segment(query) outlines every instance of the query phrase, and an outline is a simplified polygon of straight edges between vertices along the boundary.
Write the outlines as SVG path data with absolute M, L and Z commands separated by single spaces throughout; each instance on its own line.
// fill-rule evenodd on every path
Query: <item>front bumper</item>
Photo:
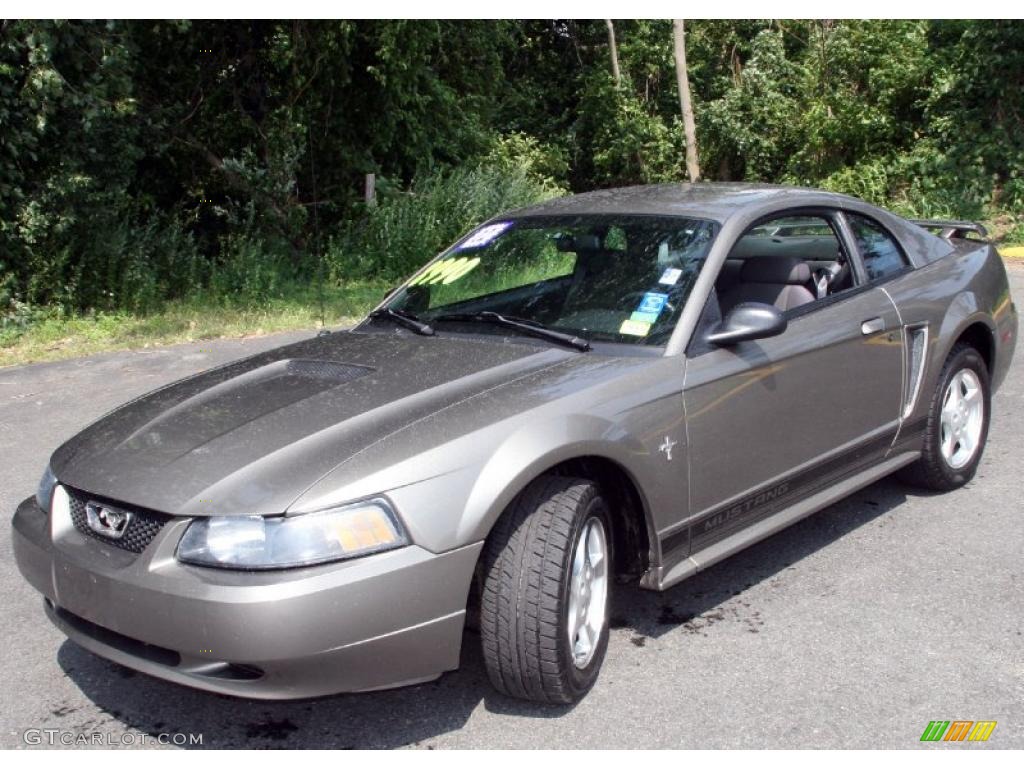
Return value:
M 437 555 L 415 546 L 335 564 L 285 571 L 253 573 L 186 566 L 175 560 L 174 550 L 189 521 L 179 519 L 167 524 L 140 556 L 80 534 L 68 520 L 46 514 L 31 497 L 19 506 L 12 522 L 15 559 L 24 577 L 45 596 L 47 615 L 75 642 L 101 656 L 150 675 L 210 691 L 253 698 L 288 699 L 399 686 L 430 679 L 458 666 L 467 595 L 481 543 Z

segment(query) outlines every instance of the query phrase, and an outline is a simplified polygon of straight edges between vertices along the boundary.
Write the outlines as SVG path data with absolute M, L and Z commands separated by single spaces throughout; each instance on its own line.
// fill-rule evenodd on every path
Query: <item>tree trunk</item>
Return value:
M 619 64 L 615 34 L 613 23 L 612 19 L 605 19 L 607 27 L 612 70 L 614 80 L 616 88 L 620 87 L 621 83 L 621 74 Z
M 686 163 L 688 175 L 691 182 L 697 182 L 700 177 L 700 171 L 697 148 L 696 133 L 688 75 L 686 59 L 684 19 L 675 19 L 673 29 L 674 50 L 677 80 L 686 146 Z

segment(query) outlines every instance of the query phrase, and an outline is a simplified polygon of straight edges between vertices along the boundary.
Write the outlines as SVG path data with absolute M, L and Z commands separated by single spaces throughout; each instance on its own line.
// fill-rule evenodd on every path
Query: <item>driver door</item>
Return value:
M 780 336 L 695 352 L 687 362 L 684 398 L 689 443 L 690 479 L 690 553 L 702 550 L 884 457 L 896 433 L 902 394 L 903 361 L 902 330 L 896 308 L 883 290 L 868 283 L 857 284 L 854 276 L 849 287 L 786 311 L 788 329 Z M 822 216 L 836 234 L 836 245 L 848 259 L 852 249 L 840 234 L 837 218 Z

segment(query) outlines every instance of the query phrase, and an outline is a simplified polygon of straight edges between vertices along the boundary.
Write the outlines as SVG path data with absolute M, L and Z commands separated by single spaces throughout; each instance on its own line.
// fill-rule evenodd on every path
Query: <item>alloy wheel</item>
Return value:
M 584 669 L 589 665 L 594 656 L 606 619 L 608 583 L 608 547 L 604 526 L 598 518 L 591 517 L 586 523 L 577 543 L 573 557 L 568 614 L 568 633 L 573 662 L 577 668 Z
M 969 463 L 978 449 L 984 421 L 984 399 L 980 380 L 975 372 L 968 368 L 963 368 L 952 377 L 943 396 L 940 424 L 940 451 L 947 464 L 954 469 L 959 469 Z

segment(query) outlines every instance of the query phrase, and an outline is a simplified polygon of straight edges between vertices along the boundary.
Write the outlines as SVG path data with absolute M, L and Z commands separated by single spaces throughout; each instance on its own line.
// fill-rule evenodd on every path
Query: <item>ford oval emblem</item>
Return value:
M 109 539 L 121 539 L 131 522 L 134 515 L 130 512 L 117 509 L 98 502 L 90 501 L 86 504 L 87 525 L 94 532 Z

